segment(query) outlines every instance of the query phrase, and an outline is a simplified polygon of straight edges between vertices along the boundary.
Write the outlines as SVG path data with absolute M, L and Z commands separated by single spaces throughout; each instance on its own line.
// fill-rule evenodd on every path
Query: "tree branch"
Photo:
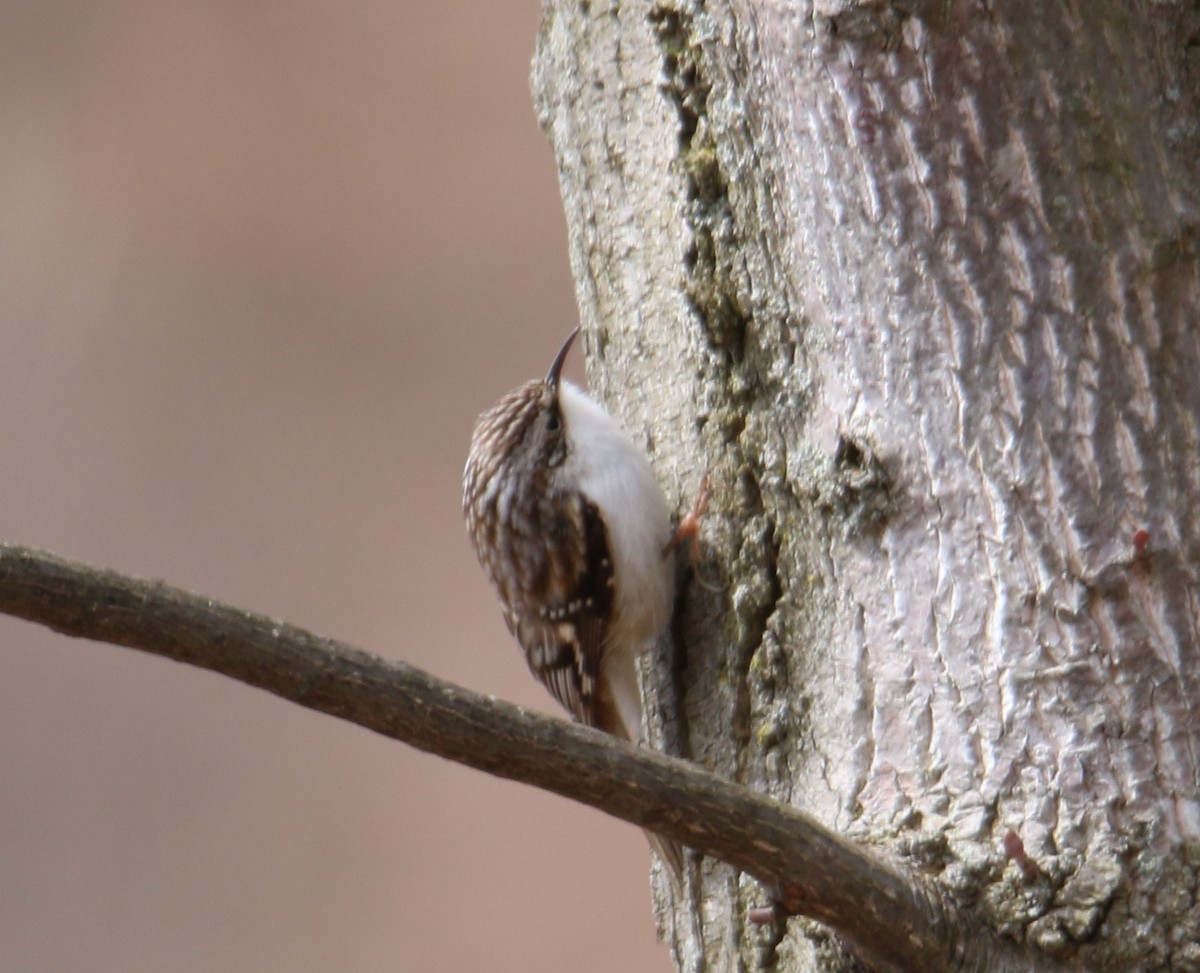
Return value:
M 374 656 L 342 643 L 157 582 L 141 581 L 12 544 L 0 544 L 0 610 L 68 635 L 126 646 L 218 672 L 318 711 L 345 719 L 433 754 L 579 801 L 725 861 L 778 891 L 789 908 L 831 926 L 856 950 L 885 966 L 912 972 L 1051 970 L 1043 960 L 999 940 L 981 924 L 949 906 L 934 889 L 863 851 L 793 808 L 719 778 L 691 764 L 631 746 L 590 729 L 541 716 L 455 686 L 408 665 Z

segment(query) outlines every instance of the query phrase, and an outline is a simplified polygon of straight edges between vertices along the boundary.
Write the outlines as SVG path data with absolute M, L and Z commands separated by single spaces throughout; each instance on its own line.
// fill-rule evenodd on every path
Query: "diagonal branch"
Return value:
M 141 581 L 12 544 L 0 544 L 0 610 L 68 635 L 124 645 L 211 670 L 471 767 L 554 792 L 651 830 L 731 864 L 781 892 L 781 899 L 797 912 L 827 924 L 858 950 L 886 966 L 910 972 L 1051 970 L 1051 965 L 998 940 L 983 926 L 949 906 L 934 890 L 836 835 L 797 810 L 719 778 L 691 764 L 631 746 L 590 729 L 530 713 L 519 707 L 451 685 L 405 663 L 383 659 L 339 642 L 157 582 Z

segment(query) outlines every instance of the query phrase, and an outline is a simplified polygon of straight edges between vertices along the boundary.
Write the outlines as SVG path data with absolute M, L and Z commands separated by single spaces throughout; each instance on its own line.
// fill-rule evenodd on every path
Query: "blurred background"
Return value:
M 460 473 L 474 417 L 512 384 L 542 373 L 576 317 L 553 159 L 532 112 L 527 79 L 540 10 L 538 0 L 287 2 L 6 0 L 0 13 L 0 536 L 145 577 L 158 578 L 414 663 L 464 685 L 554 713 L 553 701 L 529 676 L 466 541 L 460 510 Z M 654 940 L 644 840 L 637 830 L 561 800 L 449 764 L 209 673 L 0 618 L 0 969 L 22 973 L 471 970 L 669 971 L 668 952 Z

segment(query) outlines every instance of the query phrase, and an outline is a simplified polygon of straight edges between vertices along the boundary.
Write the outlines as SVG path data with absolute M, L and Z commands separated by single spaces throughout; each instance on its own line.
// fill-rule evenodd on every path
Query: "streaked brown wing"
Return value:
M 613 571 L 606 528 L 596 506 L 578 493 L 546 507 L 555 509 L 554 521 L 543 525 L 553 536 L 546 538 L 547 561 L 543 567 L 546 597 L 537 618 L 530 618 L 517 634 L 525 650 L 531 671 L 578 721 L 591 726 L 600 725 L 597 698 L 600 659 L 612 611 Z

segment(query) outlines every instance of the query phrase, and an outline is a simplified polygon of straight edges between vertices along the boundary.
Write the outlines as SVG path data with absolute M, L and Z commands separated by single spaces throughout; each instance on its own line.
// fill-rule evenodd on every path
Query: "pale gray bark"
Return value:
M 1200 679 L 1197 641 L 1200 462 L 1200 107 L 1200 12 L 1190 3 L 1008 3 L 600 3 L 548 3 L 534 68 L 534 96 L 558 159 L 593 388 L 633 430 L 643 430 L 667 488 L 684 508 L 707 466 L 718 488 L 705 528 L 703 573 L 721 592 L 690 588 L 682 642 L 681 707 L 664 706 L 654 733 L 716 772 L 804 808 L 848 835 L 891 850 L 1004 933 L 1096 970 L 1200 970 Z M 751 927 L 745 915 L 766 893 L 728 867 L 704 862 L 677 903 L 660 882 L 661 919 L 683 970 L 839 969 L 839 945 L 810 923 Z M 1003 850 L 1008 832 L 1020 838 L 1038 873 L 1027 874 Z

